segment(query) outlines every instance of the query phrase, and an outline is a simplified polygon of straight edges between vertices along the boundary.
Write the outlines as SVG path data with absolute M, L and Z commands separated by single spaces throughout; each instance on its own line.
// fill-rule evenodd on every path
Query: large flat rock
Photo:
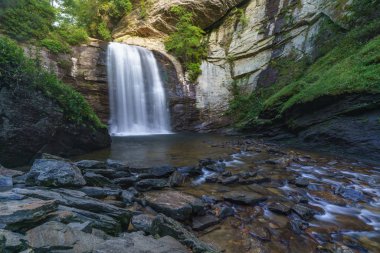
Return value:
M 169 190 L 167 191 L 159 191 L 149 192 L 145 194 L 145 200 L 148 205 L 158 212 L 160 212 L 174 219 L 184 221 L 189 219 L 194 214 L 202 213 L 204 211 L 204 207 L 202 201 L 190 195 L 176 191 Z
M 56 210 L 58 205 L 57 206 L 57 201 L 53 200 L 46 200 L 48 201 L 32 198 L 22 200 L 14 201 L 2 202 L 0 206 L 0 228 L 4 228 L 8 230 L 15 231 L 21 230 L 23 231 L 46 219 L 48 214 Z

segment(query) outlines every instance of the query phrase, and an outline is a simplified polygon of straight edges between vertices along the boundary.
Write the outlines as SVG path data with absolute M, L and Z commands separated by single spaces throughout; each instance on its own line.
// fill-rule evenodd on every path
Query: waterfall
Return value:
M 152 52 L 144 48 L 140 47 L 117 43 L 110 43 L 108 47 L 108 76 L 111 114 L 110 123 L 110 134 L 116 136 L 142 135 L 159 134 L 166 134 L 170 133 L 169 115 L 164 87 L 160 76 L 157 62 Z

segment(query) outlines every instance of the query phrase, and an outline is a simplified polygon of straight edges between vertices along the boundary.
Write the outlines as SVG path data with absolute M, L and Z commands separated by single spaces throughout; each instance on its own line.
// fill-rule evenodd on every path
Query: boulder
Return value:
M 1 229 L 0 230 L 0 239 L 1 237 L 5 238 L 5 244 L 4 251 L 1 251 L 1 242 L 0 245 L 0 252 L 20 252 L 27 249 L 28 247 L 25 236 L 21 234 L 15 233 L 7 230 Z
M 52 213 L 52 218 L 49 220 L 61 222 L 67 224 L 71 223 L 76 222 L 84 223 L 89 222 L 93 228 L 98 229 L 107 233 L 111 235 L 115 235 L 121 232 L 122 228 L 120 222 L 111 217 L 106 214 L 100 214 L 85 210 L 60 205 L 57 212 Z
M 253 192 L 233 191 L 231 192 L 229 192 L 224 195 L 224 199 L 233 203 L 245 205 L 254 205 L 261 202 L 265 201 L 268 198 L 258 193 Z
M 115 178 L 112 182 L 117 185 L 124 187 L 130 187 L 134 185 L 139 179 L 137 176 L 131 176 L 129 177 L 125 177 L 116 179 Z
M 120 189 L 116 189 L 99 187 L 91 187 L 87 186 L 79 189 L 78 190 L 84 193 L 88 196 L 94 198 L 102 199 L 110 196 L 115 197 L 120 197 L 122 192 Z
M 200 231 L 212 226 L 213 226 L 219 223 L 219 219 L 216 217 L 212 215 L 206 215 L 204 216 L 198 216 L 193 218 L 192 223 L 192 229 L 195 231 Z
M 223 179 L 221 182 L 223 185 L 228 185 L 233 184 L 239 181 L 239 176 L 237 175 L 233 175 L 235 176 L 228 177 Z
M 71 228 L 71 227 L 61 223 L 53 221 L 51 221 L 27 231 L 26 236 L 28 242 L 31 247 L 37 252 L 53 252 L 58 249 L 66 250 L 64 251 L 69 252 L 78 253 L 89 252 L 93 252 L 96 245 L 101 244 L 105 241 L 91 234 L 85 233 L 81 231 Z
M 160 214 L 153 220 L 152 227 L 152 234 L 160 236 L 170 236 L 178 240 L 178 241 L 191 248 L 194 253 L 213 253 L 218 252 L 214 248 L 198 239 L 195 235 L 187 230 L 178 222 L 171 218 L 161 214 Z
M 144 198 L 148 206 L 152 207 L 155 211 L 160 212 L 168 216 L 177 220 L 184 221 L 188 220 L 194 214 L 204 214 L 204 205 L 202 201 L 190 195 L 176 191 L 169 191 L 158 191 L 145 193 L 145 197 Z
M 268 208 L 271 211 L 275 213 L 282 214 L 286 215 L 289 214 L 293 205 L 293 203 L 291 202 L 287 202 L 279 201 L 277 202 L 273 202 L 269 203 Z
M 157 190 L 162 189 L 168 186 L 168 181 L 165 179 L 143 179 L 135 184 L 135 188 L 139 191 L 144 191 Z
M 121 161 L 114 160 L 108 159 L 106 162 L 106 167 L 110 169 L 117 170 L 128 170 L 129 168 L 127 164 Z
M 7 191 L 5 192 L 0 192 L 0 203 L 2 202 L 13 201 L 22 200 L 26 198 L 26 196 L 19 194 L 17 194 L 11 191 Z
M 53 97 L 49 97 L 38 89 L 33 89 L 28 85 L 19 85 L 17 89 L 2 86 L 0 90 L 0 107 L 2 118 L 7 120 L 0 129 L 0 163 L 7 167 L 15 167 L 25 165 L 31 162 L 37 153 L 45 153 L 58 154 L 66 157 L 81 154 L 98 149 L 109 147 L 111 142 L 107 129 L 97 126 L 92 122 L 84 122 L 84 124 L 78 124 L 67 120 L 70 116 L 65 114 L 63 109 Z
M 185 183 L 186 177 L 186 175 L 177 171 L 175 171 L 170 177 L 168 181 L 168 185 L 171 187 L 178 187 Z
M 84 178 L 88 186 L 95 186 L 102 187 L 110 185 L 112 185 L 112 182 L 107 178 L 99 174 L 94 173 L 90 172 L 88 172 L 84 174 Z
M 55 200 L 58 204 L 75 208 L 85 210 L 90 210 L 95 213 L 104 214 L 113 218 L 117 220 L 124 226 L 128 225 L 132 214 L 131 212 L 122 208 L 119 208 L 96 199 L 85 196 L 83 196 L 83 193 L 79 191 L 67 190 L 59 192 L 60 191 L 52 191 L 45 189 L 13 189 L 14 192 L 24 195 L 28 196 L 42 199 L 47 200 Z
M 8 169 L 4 167 L 0 164 L 0 176 L 13 177 L 20 176 L 24 174 L 24 172 L 16 170 L 10 169 Z
M 119 253 L 123 252 L 134 253 L 167 253 L 171 252 L 182 253 L 188 253 L 188 249 L 182 245 L 177 241 L 171 237 L 167 236 L 157 239 L 155 239 L 151 236 L 144 236 L 144 234 L 139 232 L 133 233 L 127 233 L 123 234 L 118 238 L 113 238 L 106 241 L 100 245 L 96 245 L 94 252 L 97 253 Z
M 26 184 L 31 185 L 57 187 L 82 186 L 86 184 L 86 182 L 81 173 L 78 167 L 70 163 L 64 161 L 56 160 L 43 159 L 39 159 L 34 162 L 32 167 L 30 171 L 27 175 Z
M 135 200 L 135 199 L 138 194 L 138 192 L 132 187 L 127 190 L 123 190 L 122 193 L 121 197 L 122 197 L 123 202 L 127 204 L 127 205 L 131 205 Z
M 13 181 L 12 177 L 6 176 L 1 176 L 0 174 L 0 190 L 7 190 L 12 188 L 13 186 Z
M 88 169 L 97 169 L 95 170 L 102 169 L 106 169 L 106 164 L 104 162 L 93 160 L 83 160 L 73 163 L 79 168 L 83 170 Z
M 139 215 L 133 216 L 131 220 L 131 223 L 136 230 L 144 231 L 145 232 L 151 234 L 152 230 L 152 223 L 155 217 L 155 216 L 147 214 L 141 214 Z
M 47 219 L 48 214 L 56 210 L 57 210 L 57 202 L 53 200 L 46 201 L 32 198 L 27 199 L 14 201 L 2 202 L 0 206 L 0 228 L 2 228 L 13 231 L 23 231 L 46 219 Z

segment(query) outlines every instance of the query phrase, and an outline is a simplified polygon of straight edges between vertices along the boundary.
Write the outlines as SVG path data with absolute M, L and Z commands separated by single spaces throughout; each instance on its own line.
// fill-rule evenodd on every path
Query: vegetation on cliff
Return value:
M 380 27 L 379 12 L 380 0 L 359 1 L 355 0 L 352 6 L 352 12 L 348 20 L 351 26 L 350 30 L 344 34 L 338 33 L 320 50 L 321 56 L 313 63 L 311 59 L 306 57 L 301 60 L 294 59 L 290 56 L 283 60 L 276 60 L 271 63 L 272 67 L 278 70 L 278 78 L 277 82 L 268 87 L 262 87 L 248 95 L 241 94 L 238 88 L 233 89 L 235 95 L 230 107 L 230 113 L 235 116 L 238 126 L 242 127 L 272 122 L 273 120 L 282 118 L 285 113 L 295 106 L 309 102 L 325 96 L 338 96 L 356 93 L 361 94 L 380 93 Z M 325 32 L 322 28 L 321 33 Z
M 25 57 L 22 49 L 12 40 L 3 36 L 0 36 L 0 81 L 1 87 L 5 87 L 16 90 L 21 86 L 42 91 L 45 95 L 58 103 L 63 110 L 64 114 L 69 121 L 80 124 L 84 124 L 98 128 L 103 128 L 104 126 L 94 112 L 90 106 L 85 100 L 82 95 L 75 91 L 74 89 L 60 81 L 56 76 L 46 71 L 42 66 L 38 58 L 33 60 Z
M 178 6 L 171 7 L 171 12 L 179 19 L 176 27 L 176 31 L 171 34 L 170 35 L 165 43 L 166 50 L 172 53 L 178 57 L 183 64 L 185 69 L 189 74 L 190 81 L 194 82 L 201 73 L 200 67 L 202 58 L 206 55 L 206 48 L 203 43 L 203 39 L 205 32 L 199 27 L 194 24 L 193 19 L 193 14 L 182 7 Z

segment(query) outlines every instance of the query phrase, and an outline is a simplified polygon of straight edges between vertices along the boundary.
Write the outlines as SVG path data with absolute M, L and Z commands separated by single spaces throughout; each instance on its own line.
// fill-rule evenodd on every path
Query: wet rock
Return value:
M 47 153 L 40 153 L 39 155 L 38 153 L 36 158 L 39 159 L 56 160 L 67 162 L 71 162 L 70 160 L 56 155 L 54 155 Z
M 270 241 L 271 239 L 271 234 L 269 230 L 265 226 L 265 225 L 258 222 L 256 222 L 254 223 L 248 227 L 249 231 L 249 234 L 255 238 L 256 238 L 262 241 Z
M 128 170 L 129 168 L 127 164 L 123 162 L 115 160 L 108 159 L 106 162 L 106 167 L 111 169 L 118 170 Z
M 83 177 L 79 168 L 70 163 L 64 161 L 54 160 L 45 160 L 39 159 L 34 162 L 32 167 L 30 171 L 27 175 L 26 183 L 29 185 L 45 186 L 56 187 L 81 186 L 85 185 L 87 183 Z
M 234 176 L 229 177 L 222 180 L 221 183 L 224 185 L 228 185 L 233 184 L 239 181 L 239 177 L 238 175 L 234 175 Z
M 309 180 L 305 178 L 301 177 L 297 178 L 296 178 L 294 183 L 295 183 L 296 186 L 301 187 L 307 187 L 309 184 Z
M 202 198 L 201 198 L 204 203 L 213 205 L 214 204 L 219 200 L 217 198 L 213 196 L 203 195 Z
M 12 177 L 4 176 L 0 176 L 0 190 L 8 190 L 12 188 L 13 186 L 13 181 Z
M 177 171 L 175 171 L 170 177 L 168 181 L 168 185 L 171 187 L 178 187 L 185 183 L 186 178 L 187 177 L 183 174 Z
M 81 172 L 85 174 L 88 173 L 93 173 L 101 175 L 109 179 L 114 179 L 124 177 L 128 177 L 132 175 L 128 172 L 120 171 L 116 171 L 112 169 L 85 169 Z
M 261 202 L 265 201 L 268 198 L 260 194 L 252 192 L 234 191 L 233 192 L 229 192 L 224 195 L 224 199 L 233 203 L 245 205 L 254 205 Z
M 93 235 L 71 228 L 71 227 L 61 223 L 52 221 L 27 231 L 26 236 L 28 242 L 31 247 L 37 252 L 53 252 L 57 249 L 63 249 L 75 253 L 88 252 L 92 252 L 97 244 L 103 243 L 103 240 Z
M 166 236 L 155 240 L 152 236 L 144 236 L 144 234 L 140 232 L 135 232 L 133 233 L 126 233 L 122 234 L 119 238 L 113 238 L 108 240 L 103 243 L 96 246 L 94 252 L 97 253 L 119 253 L 123 252 L 134 253 L 167 253 L 171 252 L 182 253 L 188 253 L 188 249 L 181 244 L 173 238 L 169 236 Z
M 364 194 L 360 191 L 354 189 L 341 187 L 337 189 L 336 192 L 346 199 L 356 202 L 364 200 L 365 198 Z
M 121 232 L 122 228 L 120 222 L 110 217 L 106 214 L 100 214 L 85 210 L 64 206 L 58 206 L 58 211 L 52 214 L 53 217 L 49 220 L 61 222 L 67 224 L 75 222 L 85 223 L 90 222 L 92 227 L 100 230 L 112 235 L 115 235 Z
M 149 192 L 145 194 L 145 200 L 148 206 L 152 207 L 155 211 L 160 212 L 168 216 L 177 220 L 184 221 L 188 220 L 193 214 L 204 214 L 204 205 L 202 201 L 190 195 L 176 191 L 157 191 L 155 192 Z
M 210 183 L 214 183 L 218 182 L 219 179 L 219 175 L 217 174 L 213 174 L 209 176 L 208 175 L 205 179 L 205 182 Z
M 203 174 L 202 173 L 201 168 L 192 166 L 188 166 L 184 167 L 181 167 L 177 168 L 177 171 L 182 174 L 187 174 L 191 176 L 195 176 Z
M 165 179 L 143 179 L 135 184 L 135 188 L 139 191 L 144 191 L 157 190 L 162 189 L 168 186 L 168 181 Z
M 90 169 L 98 170 L 101 169 L 106 169 L 106 164 L 104 162 L 93 160 L 81 160 L 83 161 L 79 161 L 75 163 L 74 163 L 77 167 L 83 170 Z
M 226 171 L 221 174 L 223 177 L 228 177 L 232 176 L 232 172 L 230 171 Z
M 6 240 L 5 236 L 0 234 L 0 252 L 5 252 L 5 246 Z
M 294 233 L 299 234 L 303 233 L 303 231 L 309 227 L 309 224 L 305 221 L 303 221 L 300 217 L 296 215 L 292 215 L 290 218 L 290 227 Z
M 63 192 L 50 191 L 46 189 L 13 189 L 14 192 L 24 195 L 28 196 L 42 199 L 47 200 L 55 200 L 61 205 L 73 207 L 79 209 L 85 210 L 89 210 L 96 213 L 105 214 L 114 218 L 121 222 L 121 224 L 128 224 L 132 214 L 130 211 L 120 208 L 114 206 L 98 200 L 96 199 L 81 195 L 83 193 L 79 191 L 70 191 L 66 190 L 63 194 Z
M 216 161 L 215 161 L 209 158 L 205 159 L 203 159 L 199 160 L 199 167 L 204 167 L 212 165 L 218 162 Z
M 127 187 L 127 188 L 132 186 L 140 179 L 136 176 L 130 176 L 132 177 L 119 178 L 112 181 L 113 183 L 123 187 Z
M 286 215 L 289 214 L 293 205 L 293 203 L 291 202 L 271 202 L 270 204 L 269 202 L 268 209 L 271 211 L 275 213 Z
M 193 218 L 192 223 L 192 229 L 195 231 L 200 231 L 212 226 L 213 226 L 219 223 L 219 219 L 216 217 L 212 215 L 206 215 L 204 216 L 198 216 Z
M 161 214 L 160 214 L 153 220 L 152 227 L 152 233 L 156 235 L 163 236 L 171 236 L 176 239 L 183 244 L 191 248 L 194 253 L 216 253 L 217 251 L 209 245 L 205 243 L 200 240 L 193 234 L 187 230 L 178 222 L 171 218 Z
M 121 195 L 123 202 L 127 204 L 128 205 L 130 205 L 135 201 L 136 197 L 138 194 L 137 190 L 133 189 L 135 188 L 132 188 L 132 187 L 127 190 L 123 190 Z
M 46 219 L 48 214 L 56 210 L 57 208 L 57 201 L 45 201 L 37 199 L 29 198 L 22 200 L 5 202 L 1 203 L 0 208 L 0 227 L 8 230 L 15 231 L 24 230 L 31 227 L 36 224 Z
M 133 216 L 131 220 L 131 223 L 136 230 L 144 231 L 145 232 L 151 234 L 152 230 L 152 223 L 155 217 L 155 216 L 147 214 L 141 214 L 139 215 Z
M 110 196 L 115 197 L 120 197 L 122 192 L 120 189 L 115 189 L 100 187 L 91 187 L 87 186 L 79 189 L 78 190 L 84 193 L 88 196 L 94 198 L 102 199 Z
M 297 214 L 303 219 L 305 220 L 309 220 L 313 218 L 313 217 L 316 213 L 316 211 L 308 206 L 304 204 L 297 204 L 292 207 L 292 210 Z
M 94 186 L 103 187 L 109 185 L 113 184 L 112 183 L 109 179 L 99 174 L 88 172 L 84 174 L 84 177 L 88 186 Z
M 170 176 L 175 170 L 173 167 L 169 166 L 162 166 L 160 167 L 156 167 L 144 169 L 130 169 L 130 170 L 132 173 L 143 174 L 143 178 L 166 178 Z
M 73 222 L 75 223 L 69 223 L 68 226 L 76 230 L 77 230 L 87 233 L 91 233 L 92 231 L 92 223 L 89 221 L 87 221 L 83 223 Z
M 26 196 L 19 194 L 14 193 L 10 191 L 5 191 L 7 192 L 0 192 L 0 203 L 2 202 L 11 201 L 22 200 L 26 198 Z
M 223 204 L 219 204 L 221 205 L 216 206 L 216 215 L 221 219 L 228 218 L 226 217 L 234 216 L 235 214 L 235 210 L 231 207 L 227 205 Z
M 223 162 L 217 162 L 211 165 L 209 165 L 202 167 L 204 168 L 211 171 L 218 172 L 224 172 L 226 167 L 226 164 Z
M 3 251 L 1 251 L 1 243 L 0 246 L 0 252 L 20 252 L 27 249 L 28 247 L 26 240 L 26 237 L 21 234 L 16 233 L 6 230 L 0 229 L 0 239 L 1 237 L 5 238 L 5 244 L 3 247 Z
M 240 174 L 241 178 L 246 179 L 253 177 L 256 177 L 257 176 L 257 172 L 253 172 L 252 171 L 248 172 L 244 172 Z
M 25 173 L 17 170 L 9 169 L 8 169 L 4 167 L 1 164 L 0 166 L 0 176 L 10 177 L 14 177 L 19 176 L 24 174 Z
M 345 200 L 339 196 L 327 191 L 314 191 L 310 193 L 312 197 L 314 197 L 319 200 L 325 201 L 335 205 L 344 206 L 347 204 Z

